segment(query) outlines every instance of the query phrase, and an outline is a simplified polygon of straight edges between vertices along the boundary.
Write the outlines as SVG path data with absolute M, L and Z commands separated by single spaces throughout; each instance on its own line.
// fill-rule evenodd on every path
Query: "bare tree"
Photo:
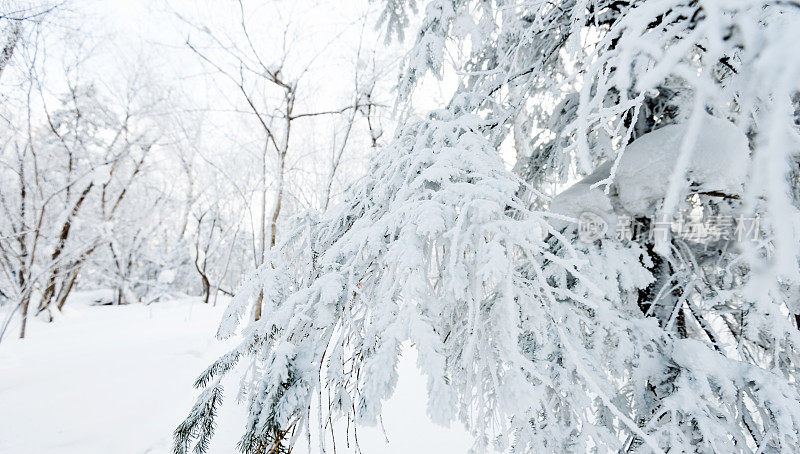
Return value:
M 353 123 L 358 112 L 375 107 L 370 98 L 360 96 L 357 91 L 352 104 L 339 108 L 307 112 L 296 112 L 297 101 L 304 86 L 303 82 L 318 55 L 314 55 L 309 58 L 292 54 L 289 33 L 289 23 L 284 31 L 280 55 L 271 58 L 255 45 L 248 23 L 246 9 L 242 0 L 238 0 L 239 20 L 237 34 L 238 40 L 223 39 L 224 34 L 214 32 L 205 26 L 197 26 L 183 16 L 178 16 L 203 38 L 204 46 L 190 36 L 186 41 L 186 45 L 201 61 L 234 86 L 245 108 L 240 112 L 253 118 L 261 133 L 258 187 L 258 233 L 254 237 L 255 250 L 254 266 L 262 266 L 265 252 L 276 245 L 279 220 L 285 203 L 290 156 L 293 152 L 291 140 L 298 121 L 320 116 L 347 115 L 346 128 L 343 138 L 334 148 L 330 173 L 323 198 L 325 208 L 329 200 L 332 182 L 345 150 Z M 261 302 L 259 297 L 253 311 L 255 320 L 261 318 Z M 299 66 L 298 70 L 290 70 L 289 66 Z M 272 203 L 267 202 L 272 193 Z

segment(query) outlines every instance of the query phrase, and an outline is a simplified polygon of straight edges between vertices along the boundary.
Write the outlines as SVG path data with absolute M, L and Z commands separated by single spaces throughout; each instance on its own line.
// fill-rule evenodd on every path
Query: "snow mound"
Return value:
M 614 206 L 633 216 L 649 216 L 655 214 L 658 205 L 664 197 L 681 150 L 681 141 L 686 134 L 687 124 L 676 124 L 666 126 L 642 136 L 628 146 L 621 158 L 610 193 L 606 194 L 605 185 L 592 186 L 609 177 L 613 161 L 608 161 L 600 165 L 594 172 L 554 197 L 550 206 L 551 212 L 577 219 L 588 212 L 603 219 L 613 232 L 618 221 Z M 746 174 L 749 152 L 747 137 L 731 122 L 704 114 L 700 131 L 693 148 L 687 176 L 693 192 L 719 192 L 732 195 L 740 193 Z M 553 220 L 552 225 L 559 230 L 570 224 L 562 220 Z
M 610 197 L 604 191 L 605 186 L 591 187 L 596 183 L 608 178 L 612 164 L 610 160 L 599 166 L 594 172 L 554 197 L 550 205 L 550 212 L 578 219 L 585 213 L 592 213 L 603 219 L 612 232 L 616 225 L 617 218 L 613 210 Z M 552 226 L 559 230 L 565 227 L 569 223 L 559 220 L 551 221 Z
M 615 182 L 622 205 L 631 215 L 646 216 L 654 214 L 658 204 L 664 197 L 681 150 L 681 142 L 686 134 L 688 125 L 684 123 L 666 126 L 642 136 L 627 146 L 621 159 L 615 178 Z M 749 154 L 747 138 L 736 126 L 726 120 L 704 114 L 700 131 L 693 148 L 687 176 L 694 192 L 718 191 L 728 194 L 739 194 L 745 178 Z

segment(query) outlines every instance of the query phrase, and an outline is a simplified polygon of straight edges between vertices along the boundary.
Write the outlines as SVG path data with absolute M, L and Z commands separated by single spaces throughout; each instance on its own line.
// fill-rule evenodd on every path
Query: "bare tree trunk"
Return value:
M 60 291 L 56 299 L 57 309 L 61 311 L 68 297 L 75 285 L 81 269 L 85 261 L 94 251 L 96 247 L 96 244 L 94 244 L 83 253 L 73 264 L 66 279 L 65 278 L 66 285 L 62 284 Z
M 295 98 L 294 88 L 286 84 L 282 84 L 286 91 L 285 100 L 285 123 L 284 140 L 279 151 L 279 171 L 277 180 L 276 195 L 271 219 L 270 234 L 270 248 L 275 247 L 277 236 L 277 223 L 280 215 L 284 192 L 285 180 L 286 157 L 288 152 L 291 129 L 293 118 L 292 116 Z M 263 292 L 260 292 L 255 304 L 254 313 L 254 320 L 258 321 L 261 317 L 262 313 Z M 262 256 L 258 262 L 263 263 L 263 259 L 265 251 L 262 251 Z
M 205 273 L 198 264 L 197 258 L 194 263 L 197 271 L 201 278 L 202 282 L 204 299 L 204 303 L 207 304 L 209 303 L 210 293 L 210 281 Z
M 367 112 L 366 117 L 371 140 L 371 148 L 377 148 L 378 139 L 383 135 L 382 129 L 377 125 L 373 124 L 373 108 L 374 106 L 371 99 L 371 93 L 367 93 L 366 97 L 367 101 L 367 106 L 366 104 Z
M 21 328 L 19 338 L 21 339 L 25 337 L 25 334 L 27 322 L 27 318 L 30 301 L 30 293 L 26 292 L 23 297 L 21 304 L 22 317 Z
M 65 303 L 68 296 L 71 292 L 77 279 L 79 273 L 79 269 L 76 265 L 69 273 L 67 279 L 65 279 L 65 284 L 62 285 L 56 298 L 57 309 L 61 311 Z
M 25 291 L 27 284 L 27 279 L 28 271 L 26 266 L 28 257 L 27 238 L 26 233 L 22 233 L 18 236 L 18 240 L 20 247 L 20 267 L 18 271 L 18 277 L 19 287 L 23 292 L 21 304 L 22 315 L 21 328 L 19 338 L 24 339 L 27 322 L 27 317 L 30 300 L 30 293 Z M 20 186 L 19 190 L 20 196 L 20 231 L 25 232 L 26 228 L 25 221 L 26 217 L 27 197 L 25 182 L 24 163 L 24 155 L 20 155 L 19 160 L 19 180 Z
M 203 264 L 200 267 L 199 260 L 199 255 L 200 249 L 199 245 L 201 232 L 202 221 L 205 213 L 198 218 L 198 222 L 195 246 L 195 257 L 194 264 L 197 271 L 201 278 L 203 289 L 204 301 L 205 305 L 209 303 L 211 288 L 210 282 L 206 273 L 207 256 L 213 236 L 214 229 L 216 225 L 216 217 L 212 222 L 207 243 L 204 252 Z
M 70 215 L 64 223 L 59 236 L 58 244 L 51 257 L 52 262 L 57 261 L 65 248 L 72 224 L 94 183 L 90 182 L 84 189 L 74 205 Z M 60 266 L 55 266 L 52 271 L 48 280 L 48 284 L 42 298 L 37 313 L 44 311 L 50 304 L 55 293 L 56 279 L 60 272 Z
M 282 204 L 284 188 L 285 152 L 281 157 L 280 170 L 279 170 L 277 194 L 275 200 L 275 205 L 272 216 L 271 223 L 270 248 L 274 247 L 276 243 L 277 231 L 277 223 L 280 213 Z
M 265 141 L 265 144 L 262 156 L 262 195 L 261 201 L 262 203 L 261 211 L 260 234 L 260 245 L 259 256 L 255 258 L 256 263 L 256 267 L 261 266 L 265 257 L 266 245 L 266 223 L 267 209 L 266 202 L 267 195 L 266 174 L 266 155 L 269 145 L 269 141 Z M 254 309 L 253 316 L 255 321 L 257 321 L 261 318 L 262 312 L 263 293 L 260 291 L 256 301 L 254 304 Z

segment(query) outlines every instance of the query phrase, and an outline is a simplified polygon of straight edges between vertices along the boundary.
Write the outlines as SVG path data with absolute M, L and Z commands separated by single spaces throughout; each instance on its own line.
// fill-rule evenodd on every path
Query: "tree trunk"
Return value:
M 208 278 L 203 269 L 198 265 L 197 254 L 196 256 L 194 264 L 197 271 L 201 278 L 203 289 L 204 301 L 205 305 L 209 303 L 210 293 L 210 282 Z
M 19 338 L 22 339 L 25 337 L 25 334 L 27 322 L 27 318 L 30 300 L 30 294 L 26 293 L 23 297 L 22 304 L 21 302 L 22 317 L 21 328 Z
M 71 230 L 72 222 L 77 215 L 88 194 L 95 183 L 90 182 L 84 189 L 78 199 L 75 203 L 69 216 L 62 226 L 57 246 L 52 255 L 51 260 L 56 263 L 64 249 Z M 55 294 L 56 280 L 60 271 L 60 267 L 55 264 L 48 280 L 48 284 L 41 300 L 37 313 L 44 311 L 50 305 Z
M 270 243 L 270 248 L 274 247 L 276 243 L 277 231 L 277 223 L 281 210 L 285 180 L 285 170 L 286 156 L 288 151 L 291 128 L 293 106 L 294 100 L 294 92 L 292 88 L 287 87 L 286 100 L 286 127 L 284 135 L 284 141 L 279 154 L 279 171 L 276 192 L 277 190 L 271 222 Z M 257 321 L 261 318 L 262 310 L 263 292 L 260 292 L 255 304 L 254 313 L 254 320 Z M 262 256 L 258 262 L 263 264 L 263 256 L 265 251 L 262 250 Z
M 57 307 L 58 310 L 61 311 L 66 301 L 68 296 L 71 292 L 77 279 L 78 274 L 79 272 L 79 268 L 75 268 L 71 270 L 64 284 L 63 283 L 56 299 Z

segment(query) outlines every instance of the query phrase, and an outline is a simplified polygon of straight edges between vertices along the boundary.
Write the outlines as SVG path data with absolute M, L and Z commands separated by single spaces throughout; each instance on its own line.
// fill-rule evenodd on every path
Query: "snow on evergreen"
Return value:
M 473 433 L 477 452 L 491 446 L 516 452 L 790 452 L 800 451 L 800 395 L 797 384 L 799 336 L 793 316 L 798 310 L 797 200 L 791 198 L 790 163 L 798 151 L 797 93 L 800 89 L 800 10 L 795 3 L 763 0 L 519 1 L 430 0 L 400 82 L 400 104 L 426 72 L 442 74 L 448 47 L 464 50 L 464 60 L 453 62 L 463 76 L 449 106 L 402 125 L 391 144 L 375 155 L 370 171 L 347 190 L 341 202 L 324 212 L 302 214 L 231 303 L 218 333 L 225 337 L 241 331 L 242 343 L 209 367 L 196 384 L 206 390 L 176 434 L 175 453 L 188 452 L 196 438 L 198 453 L 211 435 L 219 381 L 239 361 L 249 365 L 240 390 L 250 408 L 239 447 L 243 453 L 282 452 L 334 419 L 375 425 L 398 380 L 398 356 L 403 342 L 412 342 L 428 381 L 429 415 L 436 422 L 462 421 Z M 700 213 L 710 218 L 758 219 L 754 240 L 715 236 L 690 240 L 671 233 L 581 241 L 572 219 L 589 210 L 618 227 L 622 215 L 649 232 L 676 217 Z M 403 29 L 413 5 L 396 0 L 386 3 L 390 34 Z M 508 137 L 519 155 L 514 171 L 506 170 L 497 150 Z M 587 174 L 591 175 L 549 202 L 545 187 Z M 249 313 L 255 301 L 263 306 L 263 318 L 252 322 Z M 324 413 L 312 419 L 311 404 L 317 402 Z
M 627 147 L 619 162 L 615 182 L 622 206 L 632 215 L 647 216 L 655 212 L 665 195 L 681 153 L 681 142 L 688 132 L 686 123 L 669 125 L 641 136 Z M 747 173 L 747 167 L 750 155 L 746 136 L 730 122 L 706 115 L 702 115 L 700 133 L 689 151 L 690 162 L 686 170 L 686 177 L 691 183 L 691 191 L 697 193 L 721 192 L 731 196 L 740 196 Z

